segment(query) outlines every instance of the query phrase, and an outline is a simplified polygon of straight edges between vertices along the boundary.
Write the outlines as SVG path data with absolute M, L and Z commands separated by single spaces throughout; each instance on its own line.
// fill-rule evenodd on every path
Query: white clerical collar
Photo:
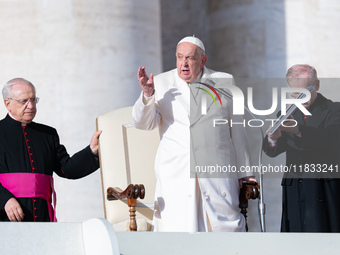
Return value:
M 8 112 L 9 116 L 13 119 L 17 121 L 19 121 L 15 119 L 10 112 Z M 24 123 L 21 123 L 21 126 L 25 126 L 28 124 Z

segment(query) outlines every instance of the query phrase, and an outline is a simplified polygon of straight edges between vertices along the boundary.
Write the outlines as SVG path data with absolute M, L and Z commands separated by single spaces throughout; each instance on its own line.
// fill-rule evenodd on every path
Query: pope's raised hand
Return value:
M 154 92 L 154 87 L 153 74 L 151 73 L 149 78 L 147 74 L 146 75 L 145 67 L 139 67 L 137 75 L 139 82 L 145 96 L 148 97 L 152 96 Z

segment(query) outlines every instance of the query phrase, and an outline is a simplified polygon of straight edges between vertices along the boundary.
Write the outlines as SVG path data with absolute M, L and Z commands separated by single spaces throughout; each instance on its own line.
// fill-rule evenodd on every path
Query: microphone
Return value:
M 293 104 L 289 106 L 285 115 L 281 115 L 279 118 L 268 132 L 270 135 L 274 133 L 281 125 L 290 115 L 294 113 L 297 107 L 295 104 Z M 303 93 L 300 93 L 297 97 L 297 99 L 301 99 L 307 96 Z M 306 88 L 310 93 L 315 88 L 312 86 Z

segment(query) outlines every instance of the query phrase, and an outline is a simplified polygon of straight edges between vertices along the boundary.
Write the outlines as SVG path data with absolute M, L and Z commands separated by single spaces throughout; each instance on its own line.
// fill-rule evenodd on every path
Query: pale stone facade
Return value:
M 251 78 L 284 77 L 287 68 L 293 64 L 304 63 L 313 65 L 319 72 L 319 77 L 338 78 L 340 73 L 337 63 L 340 52 L 339 46 L 340 2 L 335 0 L 189 0 L 182 1 L 154 0 L 113 0 L 56 0 L 44 1 L 40 0 L 12 1 L 0 0 L 0 85 L 15 77 L 23 77 L 35 83 L 40 100 L 36 121 L 56 127 L 59 132 L 61 140 L 72 154 L 87 145 L 95 128 L 95 119 L 99 114 L 124 106 L 132 105 L 140 92 L 136 76 L 137 66 L 146 66 L 147 72 L 156 74 L 175 67 L 175 46 L 182 37 L 193 34 L 202 39 L 206 46 L 208 58 L 207 66 L 214 69 L 231 73 L 237 78 Z M 56 186 L 58 194 L 58 215 L 60 221 L 81 221 L 93 217 L 103 217 L 100 177 L 99 171 L 93 175 L 78 181 L 56 180 Z M 281 207 L 281 194 L 280 179 L 265 179 L 266 224 L 268 231 L 279 231 Z M 249 223 L 251 231 L 259 231 L 256 202 L 250 202 Z M 321 87 L 321 92 L 335 101 L 339 101 L 339 89 L 335 81 L 332 86 Z M 261 142 L 259 131 L 251 131 L 250 143 L 257 148 Z M 271 84 L 258 87 L 260 95 L 271 96 Z M 264 156 L 264 162 L 284 163 L 284 156 L 271 161 Z M 1 117 L 6 114 L 3 106 L 0 110 Z M 252 155 L 256 164 L 257 149 Z M 259 107 L 265 107 L 262 102 L 257 102 Z

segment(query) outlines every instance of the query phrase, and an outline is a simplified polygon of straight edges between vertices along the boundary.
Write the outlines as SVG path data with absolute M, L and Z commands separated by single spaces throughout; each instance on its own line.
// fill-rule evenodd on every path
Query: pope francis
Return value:
M 221 97 L 221 105 L 215 106 L 210 101 L 206 102 L 207 108 L 207 114 L 201 114 L 201 110 L 194 112 L 192 106 L 198 106 L 194 109 L 201 109 L 201 90 L 197 89 L 197 81 L 208 80 L 212 85 L 222 81 L 234 82 L 231 74 L 214 71 L 205 67 L 207 59 L 204 46 L 201 40 L 193 36 L 184 37 L 178 44 L 176 52 L 176 69 L 155 76 L 146 74 L 145 67 L 140 67 L 137 74 L 142 91 L 133 108 L 133 118 L 135 127 L 140 129 L 151 130 L 158 127 L 161 138 L 155 161 L 156 183 L 153 225 L 153 231 L 189 232 L 228 231 L 245 231 L 245 219 L 238 209 L 239 201 L 240 181 L 251 177 L 239 176 L 235 173 L 223 173 L 216 176 L 203 176 L 191 171 L 197 166 L 212 164 L 223 166 L 233 165 L 237 167 L 250 165 L 249 149 L 245 131 L 242 125 L 233 126 L 223 125 L 214 129 L 211 124 L 212 117 L 220 119 L 232 119 L 232 103 L 230 99 Z

